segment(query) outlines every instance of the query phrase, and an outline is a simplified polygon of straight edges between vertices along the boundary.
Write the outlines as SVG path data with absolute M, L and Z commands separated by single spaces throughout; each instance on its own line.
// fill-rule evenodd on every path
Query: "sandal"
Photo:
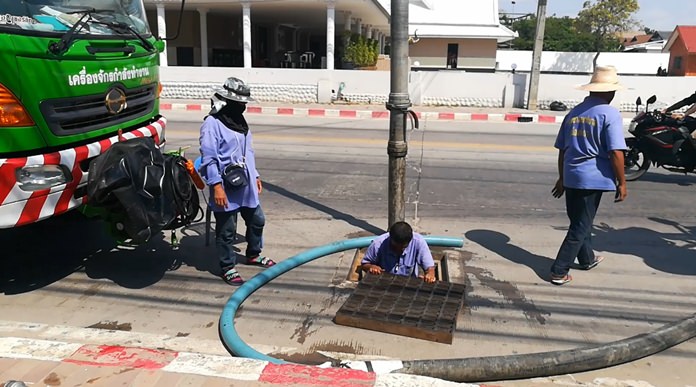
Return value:
M 563 285 L 572 281 L 572 276 L 568 274 L 567 274 L 563 276 L 557 276 L 551 275 L 551 282 L 555 285 Z
M 222 279 L 228 284 L 232 286 L 241 286 L 245 282 L 237 271 L 233 268 L 224 272 L 221 276 Z
M 267 257 L 263 256 L 256 256 L 258 257 L 251 258 L 247 258 L 247 263 L 245 264 L 249 265 L 260 266 L 266 268 L 273 266 L 276 264 L 273 260 Z
M 604 260 L 604 257 L 602 256 L 596 256 L 594 261 L 592 263 L 585 265 L 581 265 L 578 267 L 580 270 L 584 270 L 586 271 L 591 269 L 595 267 Z

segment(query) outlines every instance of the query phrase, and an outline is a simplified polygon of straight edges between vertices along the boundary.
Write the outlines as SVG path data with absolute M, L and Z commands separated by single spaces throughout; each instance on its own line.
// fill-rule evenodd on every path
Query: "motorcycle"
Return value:
M 693 172 L 696 167 L 696 142 L 690 134 L 696 129 L 696 119 L 688 116 L 683 119 L 677 119 L 656 109 L 650 112 L 648 107 L 658 99 L 653 95 L 646 102 L 645 112 L 637 112 L 642 103 L 639 96 L 636 102 L 636 116 L 632 119 L 628 131 L 634 138 L 625 138 L 628 149 L 625 153 L 625 176 L 627 181 L 633 181 L 638 179 L 646 173 L 652 164 L 670 171 L 684 174 Z

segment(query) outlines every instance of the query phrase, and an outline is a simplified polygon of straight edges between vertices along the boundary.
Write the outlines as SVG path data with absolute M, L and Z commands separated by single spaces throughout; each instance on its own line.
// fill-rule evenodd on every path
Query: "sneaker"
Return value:
M 604 260 L 604 257 L 602 256 L 596 256 L 594 261 L 592 263 L 585 265 L 581 265 L 578 267 L 580 270 L 584 270 L 586 271 L 591 269 L 595 267 Z
M 228 284 L 232 286 L 240 286 L 245 282 L 237 271 L 233 268 L 224 272 L 221 276 L 222 279 Z
M 556 276 L 552 274 L 551 277 L 551 282 L 555 285 L 563 285 L 568 283 L 572 281 L 572 277 L 568 274 L 561 276 Z

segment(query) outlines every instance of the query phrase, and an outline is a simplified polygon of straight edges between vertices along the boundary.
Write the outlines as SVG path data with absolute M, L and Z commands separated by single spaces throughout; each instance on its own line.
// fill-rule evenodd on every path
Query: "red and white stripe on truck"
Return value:
M 0 228 L 8 228 L 30 224 L 49 217 L 61 214 L 87 202 L 87 196 L 75 197 L 75 193 L 78 188 L 87 184 L 88 174 L 79 167 L 83 161 L 103 153 L 113 144 L 119 141 L 119 135 L 115 136 L 103 140 L 80 146 L 51 153 L 24 157 L 5 159 L 0 159 Z M 17 169 L 28 165 L 62 165 L 72 172 L 72 181 L 47 189 L 35 191 L 25 191 L 20 188 L 16 177 Z M 162 118 L 149 125 L 122 134 L 122 139 L 126 140 L 138 137 L 154 137 L 155 143 L 159 144 L 166 124 L 166 118 Z

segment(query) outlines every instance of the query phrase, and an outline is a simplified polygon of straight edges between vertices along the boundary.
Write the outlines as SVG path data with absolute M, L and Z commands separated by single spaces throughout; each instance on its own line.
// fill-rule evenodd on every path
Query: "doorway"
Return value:
M 446 68 L 452 69 L 456 69 L 457 67 L 458 53 L 459 44 L 453 43 L 455 44 L 449 43 L 447 49 L 447 59 Z

